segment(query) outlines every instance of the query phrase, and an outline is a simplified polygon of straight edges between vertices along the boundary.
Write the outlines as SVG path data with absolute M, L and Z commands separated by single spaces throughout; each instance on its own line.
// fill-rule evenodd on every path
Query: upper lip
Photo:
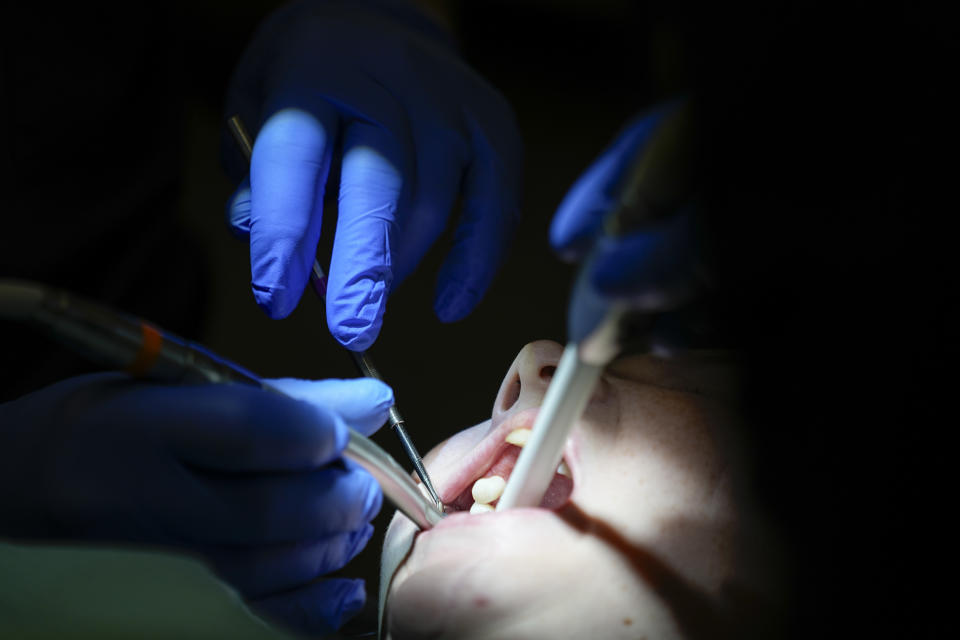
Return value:
M 505 439 L 510 432 L 520 428 L 532 428 L 540 407 L 535 407 L 519 411 L 503 421 L 484 436 L 482 440 L 460 459 L 451 464 L 457 466 L 448 473 L 439 473 L 440 479 L 434 478 L 435 485 L 444 504 L 452 502 L 469 486 L 479 478 L 497 460 L 504 449 L 509 446 Z M 577 474 L 572 461 L 576 457 L 569 454 L 573 442 L 567 442 L 564 457 L 575 478 Z

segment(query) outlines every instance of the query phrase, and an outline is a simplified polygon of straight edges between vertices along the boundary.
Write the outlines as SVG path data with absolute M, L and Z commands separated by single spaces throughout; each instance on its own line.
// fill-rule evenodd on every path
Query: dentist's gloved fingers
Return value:
M 456 231 L 453 245 L 439 272 L 433 310 L 442 322 L 451 322 L 460 320 L 471 312 L 489 288 L 495 274 L 505 256 L 519 220 L 519 172 L 505 165 L 521 162 L 519 148 L 504 153 L 502 149 L 496 149 L 475 125 L 473 132 L 473 157 L 464 177 L 463 194 L 463 212 Z
M 302 471 L 315 468 L 337 458 L 347 443 L 348 433 L 341 418 L 328 409 L 252 387 L 237 385 L 209 385 L 174 387 L 138 383 L 123 377 L 90 378 L 84 393 L 91 400 L 79 419 L 100 431 L 123 431 L 123 438 L 129 437 L 130 425 L 142 425 L 143 438 L 162 438 L 164 448 L 188 465 L 210 470 L 256 472 Z
M 242 387 L 238 385 L 211 385 L 199 387 L 185 387 L 178 390 L 177 404 L 170 404 L 170 391 L 163 387 L 145 388 L 138 393 L 114 399 L 118 403 L 129 402 L 129 406 L 118 408 L 104 407 L 114 420 L 123 411 L 131 421 L 142 420 L 143 407 L 150 407 L 152 423 L 168 425 L 171 451 L 185 463 L 199 468 L 226 471 L 302 471 L 315 468 L 336 459 L 347 444 L 349 436 L 343 420 L 330 409 L 259 389 Z
M 651 304 L 657 304 L 651 296 L 662 298 L 683 293 L 684 288 L 696 281 L 697 275 L 694 271 L 698 262 L 695 258 L 697 251 L 692 212 L 685 212 L 654 227 L 619 238 L 603 238 L 598 245 L 592 276 L 593 283 L 599 293 L 613 297 L 630 298 L 637 302 L 644 300 Z
M 394 289 L 414 271 L 424 256 L 443 233 L 451 216 L 461 189 L 468 150 L 465 145 L 459 145 L 455 141 L 445 141 L 448 146 L 421 144 L 417 147 L 415 182 L 411 187 L 413 192 L 411 205 L 402 217 L 402 224 L 398 226 L 397 242 L 394 250 L 393 283 Z
M 365 547 L 373 532 L 373 525 L 367 524 L 354 531 L 335 534 L 316 540 L 308 540 L 286 545 L 247 547 L 219 547 L 205 551 L 219 576 L 236 588 L 247 599 L 261 598 L 305 584 L 323 575 L 340 569 Z
M 350 3 L 295 2 L 271 15 L 248 47 L 231 82 L 228 113 L 239 113 L 253 126 L 279 107 L 299 107 L 312 113 L 317 100 L 333 107 L 341 120 L 339 134 L 351 139 L 336 148 L 343 148 L 340 214 L 329 275 L 327 306 L 329 329 L 341 343 L 357 351 L 371 346 L 380 331 L 386 296 L 398 282 L 411 273 L 446 227 L 453 203 L 460 194 L 464 170 L 476 155 L 493 153 L 518 182 L 520 137 L 511 110 L 504 99 L 458 57 L 449 37 L 414 6 L 403 3 L 357 8 Z M 256 248 L 250 246 L 257 300 L 275 317 L 290 312 L 306 283 L 308 264 L 286 264 L 276 259 L 257 267 Z M 451 319 L 464 315 L 484 292 L 503 250 L 483 260 L 467 257 L 459 267 L 450 266 L 440 303 L 441 316 Z M 259 188 L 254 174 L 251 246 L 257 234 Z M 475 129 L 482 129 L 493 151 L 474 150 Z M 302 276 L 293 273 L 285 282 L 279 274 L 296 267 Z M 461 273 L 478 263 L 484 264 L 480 273 Z M 288 288 L 270 290 L 273 280 Z M 516 200 L 517 187 L 507 199 Z
M 253 294 L 258 304 L 273 318 L 284 318 L 294 309 L 304 290 L 314 261 L 321 228 L 323 196 L 336 137 L 338 118 L 334 109 L 320 103 L 312 105 L 311 112 L 290 108 L 283 108 L 271 114 L 256 136 L 250 173 L 251 192 L 250 251 Z
M 603 217 L 616 204 L 615 199 L 619 196 L 615 192 L 631 160 L 639 149 L 648 142 L 662 116 L 662 111 L 657 111 L 631 122 L 601 155 L 577 180 L 562 201 L 551 223 L 549 237 L 552 247 L 566 259 L 571 260 L 579 259 L 589 247 L 603 224 Z
M 339 464 L 333 464 L 314 471 L 294 474 L 233 474 L 193 472 L 205 495 L 191 505 L 191 512 L 178 513 L 178 520 L 189 520 L 189 530 L 204 532 L 205 537 L 198 542 L 226 545 L 270 545 L 317 539 L 362 528 L 376 516 L 382 504 L 382 495 L 378 484 L 366 471 L 347 468 Z
M 326 408 L 337 413 L 348 426 L 364 435 L 370 435 L 378 429 L 386 422 L 390 408 L 394 402 L 393 390 L 383 382 L 369 378 L 359 378 L 344 380 L 332 379 L 317 381 L 294 379 L 275 379 L 267 381 L 272 386 L 295 398 Z
M 325 635 L 333 632 L 362 610 L 366 597 L 363 580 L 333 578 L 319 580 L 296 589 L 253 601 L 251 605 L 257 613 L 294 631 L 306 635 Z
M 550 225 L 549 236 L 551 247 L 567 260 L 577 260 L 588 247 L 601 228 L 603 214 L 609 211 L 613 204 L 613 195 L 607 187 L 612 183 L 617 172 L 619 158 L 609 153 L 605 153 L 592 164 L 576 181 L 564 197 Z
M 346 130 L 344 136 L 338 218 L 331 259 L 326 300 L 328 326 L 335 338 L 345 346 L 356 351 L 365 350 L 374 342 L 379 333 L 388 294 L 392 286 L 396 227 L 396 215 L 404 185 L 402 167 L 405 163 L 403 148 L 393 134 L 376 125 L 355 121 Z
M 226 211 L 227 223 L 233 234 L 239 237 L 245 238 L 249 237 L 250 232 L 251 206 L 251 197 L 249 177 L 247 175 L 240 183 L 228 201 L 226 207 Z

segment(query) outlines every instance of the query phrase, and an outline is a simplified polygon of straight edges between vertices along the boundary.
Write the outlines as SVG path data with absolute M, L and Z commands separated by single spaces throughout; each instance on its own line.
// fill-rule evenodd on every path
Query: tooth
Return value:
M 474 502 L 470 509 L 470 514 L 480 514 L 493 512 L 496 510 L 491 505 L 483 503 Z
M 476 502 L 481 503 L 488 504 L 499 498 L 503 492 L 506 484 L 505 479 L 500 476 L 493 476 L 488 478 L 482 478 L 476 481 L 472 488 L 472 495 Z
M 563 475 L 567 477 L 572 477 L 571 471 L 565 461 L 561 460 L 560 464 L 558 465 L 557 472 L 558 474 Z
M 506 442 L 521 447 L 525 445 L 531 433 L 531 429 L 525 428 L 518 428 L 509 433 L 506 437 Z

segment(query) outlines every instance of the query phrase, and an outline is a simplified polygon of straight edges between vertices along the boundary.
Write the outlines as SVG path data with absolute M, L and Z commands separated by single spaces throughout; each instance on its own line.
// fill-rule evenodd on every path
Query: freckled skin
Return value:
M 556 511 L 521 509 L 485 515 L 453 514 L 433 530 L 420 534 L 407 560 L 396 573 L 389 592 L 387 626 L 394 640 L 413 638 L 705 638 L 742 636 L 750 630 L 736 626 L 751 617 L 732 613 L 744 605 L 756 613 L 760 594 L 771 594 L 776 578 L 748 572 L 741 552 L 755 553 L 774 546 L 754 524 L 749 504 L 733 500 L 739 465 L 733 417 L 724 404 L 725 384 L 732 369 L 716 357 L 697 357 L 670 363 L 639 357 L 615 366 L 572 434 L 575 444 L 573 505 Z M 546 365 L 555 365 L 563 349 L 555 343 L 539 342 L 525 346 L 508 372 L 495 403 L 492 422 L 457 434 L 428 454 L 425 464 L 441 466 L 468 454 L 481 436 L 517 412 L 539 405 L 549 381 L 540 375 Z M 727 598 L 731 585 L 749 604 Z M 392 527 L 387 536 L 402 535 L 402 527 Z M 751 556 L 750 566 L 771 564 Z M 712 393 L 690 393 L 692 387 Z

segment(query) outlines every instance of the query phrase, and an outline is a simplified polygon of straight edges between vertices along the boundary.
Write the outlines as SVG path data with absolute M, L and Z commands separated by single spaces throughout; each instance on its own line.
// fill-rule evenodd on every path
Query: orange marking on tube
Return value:
M 145 323 L 141 323 L 142 340 L 139 351 L 131 363 L 127 366 L 126 371 L 135 376 L 144 376 L 154 365 L 161 350 L 163 342 L 162 334 L 155 328 Z

